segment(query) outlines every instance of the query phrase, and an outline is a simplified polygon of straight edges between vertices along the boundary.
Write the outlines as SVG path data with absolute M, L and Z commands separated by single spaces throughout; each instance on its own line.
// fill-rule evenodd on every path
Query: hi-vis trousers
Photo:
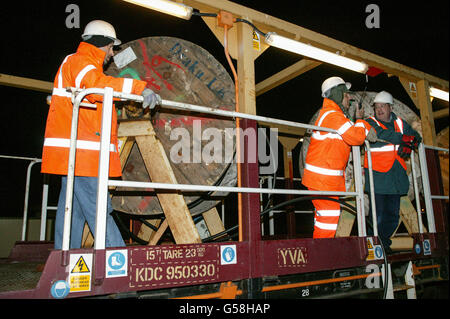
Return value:
M 334 238 L 336 233 L 337 228 L 340 215 L 340 206 L 339 202 L 323 199 L 319 199 L 315 200 L 312 200 L 315 210 L 314 227 L 313 238 Z M 332 196 L 324 196 L 324 198 L 339 199 L 338 197 Z

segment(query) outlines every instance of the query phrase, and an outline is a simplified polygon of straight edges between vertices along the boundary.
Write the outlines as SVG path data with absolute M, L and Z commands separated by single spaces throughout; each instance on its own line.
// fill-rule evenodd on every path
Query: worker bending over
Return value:
M 55 249 L 61 249 L 63 235 L 69 152 L 71 131 L 72 109 L 71 94 L 66 91 L 66 87 L 74 87 L 83 89 L 112 87 L 115 91 L 140 95 L 144 97 L 143 107 L 154 107 L 160 98 L 149 89 L 145 88 L 146 82 L 132 79 L 107 76 L 103 73 L 103 65 L 107 63 L 114 54 L 113 46 L 120 45 L 121 41 L 117 39 L 114 27 L 105 21 L 95 20 L 87 24 L 82 37 L 83 41 L 79 45 L 76 53 L 67 56 L 63 61 L 55 77 L 50 107 L 47 120 L 42 158 L 42 173 L 62 175 L 62 179 L 55 224 Z M 96 204 L 103 96 L 99 95 L 89 95 L 85 98 L 91 103 L 96 103 L 96 109 L 80 107 L 76 147 L 76 157 L 71 226 L 70 248 L 80 248 L 85 221 L 93 234 L 95 229 Z M 111 137 L 109 177 L 121 177 L 121 167 L 118 146 L 116 112 L 113 112 Z M 106 247 L 125 246 L 124 242 L 118 228 L 111 215 L 112 208 L 108 195 L 108 209 L 106 231 Z
M 345 179 L 344 174 L 351 150 L 351 146 L 363 144 L 366 138 L 376 140 L 376 132 L 363 119 L 364 112 L 362 108 L 356 110 L 356 123 L 351 122 L 349 114 L 350 98 L 349 91 L 351 84 L 338 77 L 330 77 L 323 82 L 322 89 L 323 105 L 316 120 L 315 125 L 320 127 L 334 129 L 337 133 L 318 131 L 313 131 L 306 157 L 302 182 L 309 190 L 320 191 L 345 191 Z M 340 214 L 340 206 L 338 202 L 324 199 L 312 200 L 315 210 L 313 238 L 331 238 L 335 236 Z M 326 196 L 330 198 L 339 199 L 334 196 Z
M 374 187 L 378 232 L 379 237 L 385 249 L 386 253 L 392 253 L 390 246 L 392 242 L 390 238 L 396 229 L 399 223 L 400 198 L 408 193 L 409 185 L 405 160 L 409 158 L 412 150 L 415 149 L 422 140 L 421 136 L 405 121 L 392 112 L 393 98 L 390 93 L 383 91 L 374 96 L 374 110 L 375 116 L 367 119 L 367 122 L 376 130 L 379 141 L 370 144 L 374 183 Z M 365 171 L 365 187 L 366 193 L 370 191 L 368 172 L 368 161 L 366 152 L 364 163 Z

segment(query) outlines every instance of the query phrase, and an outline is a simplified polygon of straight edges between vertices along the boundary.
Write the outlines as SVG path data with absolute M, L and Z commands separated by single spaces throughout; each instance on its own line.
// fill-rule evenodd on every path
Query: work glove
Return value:
M 148 108 L 153 109 L 156 105 L 157 104 L 161 104 L 161 99 L 159 95 L 154 93 L 151 89 L 147 88 L 142 92 L 142 95 L 144 99 L 143 104 L 143 108 L 144 110 Z
M 412 143 L 414 139 L 414 136 L 403 135 L 402 140 L 399 147 L 398 151 L 398 155 L 405 160 L 409 158 L 411 154 L 413 148 Z
M 375 143 L 377 140 L 377 135 L 376 130 L 372 127 L 371 127 L 368 134 L 367 133 L 366 140 L 367 140 L 371 143 Z
M 413 149 L 417 149 L 419 145 L 422 141 L 422 138 L 419 136 L 414 136 L 414 138 L 412 142 L 411 141 L 411 145 Z

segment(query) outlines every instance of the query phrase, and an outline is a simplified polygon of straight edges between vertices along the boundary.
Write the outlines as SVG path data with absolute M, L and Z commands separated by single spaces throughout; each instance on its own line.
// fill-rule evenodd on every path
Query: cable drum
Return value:
M 408 123 L 415 130 L 422 134 L 422 131 L 420 119 L 409 107 L 398 100 L 394 99 L 394 104 L 392 107 L 392 111 L 398 116 Z M 373 101 L 377 92 L 354 92 L 354 98 L 355 102 L 352 103 L 349 110 L 350 114 L 354 114 L 357 104 L 360 100 L 361 96 L 364 96 L 363 103 L 365 112 L 364 115 L 364 119 L 374 115 Z M 307 135 L 305 135 L 299 156 L 299 165 L 300 175 L 303 176 L 303 172 L 305 160 L 310 141 L 311 132 Z M 351 155 L 345 173 L 345 179 L 346 191 L 349 191 L 353 183 L 353 160 Z M 411 166 L 410 159 L 406 161 L 408 177 L 410 182 L 410 188 L 409 186 L 408 196 L 410 200 L 414 200 L 414 192 L 412 180 Z M 422 193 L 421 175 L 418 156 L 415 156 L 415 174 L 420 192 Z M 311 119 L 309 123 L 314 124 L 319 114 L 319 109 Z M 368 212 L 368 198 L 366 194 L 366 212 Z M 362 151 L 361 159 L 361 163 L 364 164 L 364 156 Z M 363 175 L 363 184 L 364 182 L 364 173 Z
M 235 111 L 235 94 L 234 83 L 225 68 L 208 52 L 192 42 L 172 37 L 147 37 L 122 44 L 106 71 L 108 75 L 142 80 L 147 82 L 147 87 L 151 89 L 163 99 L 221 109 L 231 111 Z M 143 112 L 141 105 L 128 102 L 116 103 L 119 121 L 142 120 L 151 120 L 156 136 L 162 144 L 178 183 L 183 184 L 226 186 L 236 186 L 237 172 L 234 160 L 235 136 L 230 136 L 228 129 L 235 129 L 235 121 L 179 111 L 161 110 L 152 113 L 151 117 Z M 113 192 L 112 205 L 115 210 L 138 215 L 153 215 L 163 213 L 156 194 L 150 190 L 145 193 L 138 189 L 118 188 Z M 123 168 L 122 180 L 146 182 L 151 181 L 143 160 L 137 143 L 135 143 Z M 215 207 L 224 193 L 206 194 L 202 192 L 184 197 L 192 215 L 196 215 Z M 231 158 L 225 156 L 226 148 L 231 150 Z

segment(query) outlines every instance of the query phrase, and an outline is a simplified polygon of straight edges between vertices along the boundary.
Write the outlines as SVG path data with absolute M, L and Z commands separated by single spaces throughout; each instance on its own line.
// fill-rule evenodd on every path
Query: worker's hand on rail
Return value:
M 414 138 L 412 142 L 411 141 L 411 145 L 413 149 L 417 149 L 419 145 L 422 141 L 422 138 L 419 136 L 414 136 Z
M 143 108 L 146 109 L 148 108 L 153 109 L 157 104 L 161 104 L 161 99 L 159 95 L 154 93 L 151 89 L 147 88 L 142 92 L 143 99 L 144 97 L 143 104 Z
M 405 160 L 409 158 L 411 154 L 412 150 L 411 145 L 410 143 L 404 142 L 402 141 L 400 145 L 398 150 L 398 154 L 401 158 Z
M 377 135 L 376 131 L 372 126 L 371 129 L 370 128 L 368 135 L 367 133 L 366 140 L 367 140 L 371 143 L 373 143 L 377 142 Z

